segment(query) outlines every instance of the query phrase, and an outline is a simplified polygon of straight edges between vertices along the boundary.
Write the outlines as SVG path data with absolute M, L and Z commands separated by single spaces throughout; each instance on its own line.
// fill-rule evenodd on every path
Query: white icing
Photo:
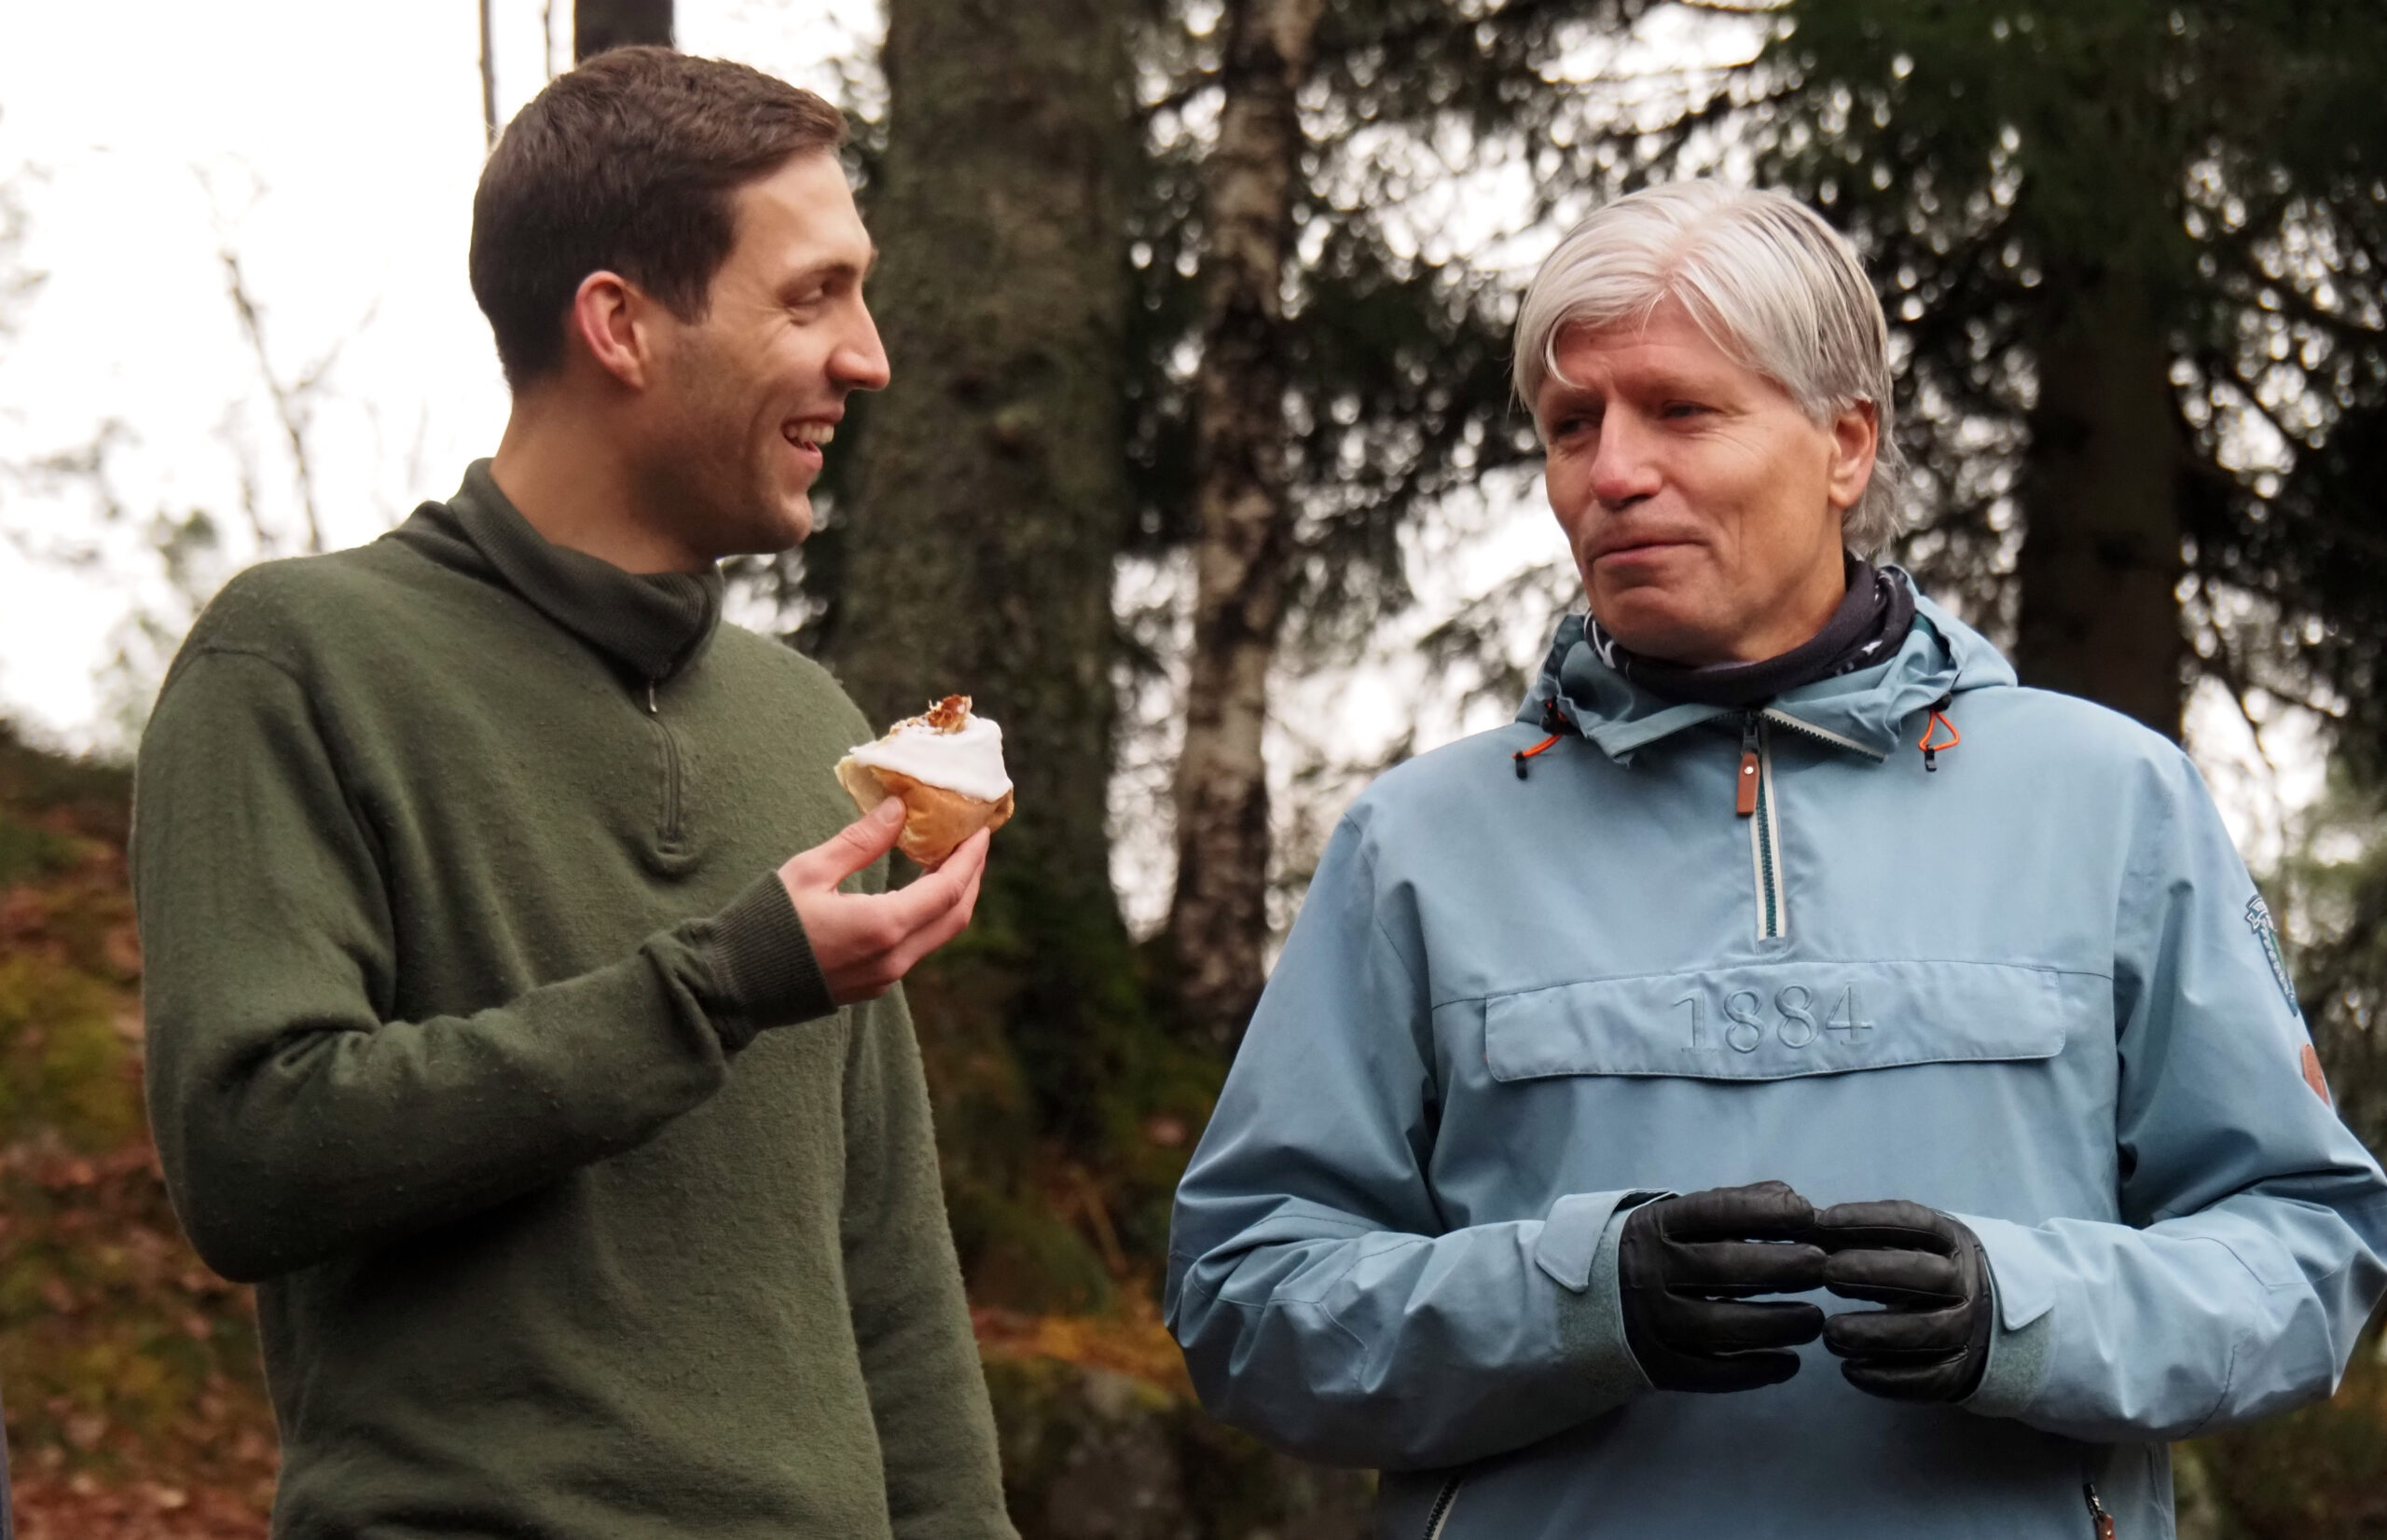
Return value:
M 957 732 L 942 732 L 915 717 L 897 723 L 885 737 L 849 750 L 852 759 L 865 766 L 890 770 L 981 801 L 997 802 L 1013 789 L 1002 761 L 1000 728 L 994 721 L 973 714 Z

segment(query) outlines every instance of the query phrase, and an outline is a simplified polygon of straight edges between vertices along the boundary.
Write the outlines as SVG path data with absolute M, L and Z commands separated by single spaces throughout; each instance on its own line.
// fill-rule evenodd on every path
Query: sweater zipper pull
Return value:
M 659 716 L 659 708 L 657 703 L 655 682 L 651 679 L 647 683 L 646 696 L 648 708 L 651 716 Z
M 2103 1505 L 2093 1483 L 2084 1483 L 2084 1495 L 2091 1517 L 2096 1540 L 2115 1540 L 2116 1531 L 2114 1518 Z
M 1757 808 L 1760 769 L 1759 745 L 1759 714 L 1753 711 L 1745 714 L 1740 764 L 1736 786 L 1736 816 L 1745 818 L 1753 816 Z

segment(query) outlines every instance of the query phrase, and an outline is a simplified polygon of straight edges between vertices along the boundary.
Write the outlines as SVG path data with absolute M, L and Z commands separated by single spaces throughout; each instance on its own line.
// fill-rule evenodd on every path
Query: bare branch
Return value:
M 2308 450 L 2313 447 L 2310 433 L 2289 427 L 2270 405 L 2263 401 L 2257 384 L 2248 378 L 2237 361 L 2212 354 L 2215 383 L 2227 385 L 2242 406 L 2262 419 L 2292 451 Z
M 2215 653 L 2206 663 L 2204 673 L 2221 682 L 2247 730 L 2257 755 L 2270 775 L 2270 791 L 2283 824 L 2288 815 L 2277 787 L 2283 770 L 2263 738 L 2262 725 L 2251 707 L 2250 696 L 2257 690 L 2273 693 L 2254 679 L 2251 670 L 2231 645 L 2227 627 L 2216 619 L 2206 626 Z
M 1219 71 L 1196 69 L 1189 73 L 1178 87 L 1156 100 L 1140 105 L 1136 109 L 1138 117 L 1148 122 L 1166 113 L 1180 112 L 1198 97 L 1219 84 Z
M 229 297 L 289 445 L 308 533 L 308 551 L 320 554 L 325 548 L 307 433 L 311 416 L 312 399 L 339 345 L 314 366 L 303 372 L 297 383 L 285 383 L 274 369 L 266 341 L 262 315 L 251 293 L 238 254 L 228 244 L 219 250 Z

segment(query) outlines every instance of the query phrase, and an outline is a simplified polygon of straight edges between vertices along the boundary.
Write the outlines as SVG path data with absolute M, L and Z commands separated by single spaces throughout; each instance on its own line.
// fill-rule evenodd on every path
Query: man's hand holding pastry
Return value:
M 904 827 L 905 804 L 891 795 L 833 838 L 789 859 L 779 871 L 833 997 L 840 1005 L 881 997 L 924 957 L 962 931 L 972 917 L 984 870 L 989 836 L 984 830 L 964 840 L 933 870 L 901 889 L 876 895 L 842 892 L 838 885 L 891 850 Z

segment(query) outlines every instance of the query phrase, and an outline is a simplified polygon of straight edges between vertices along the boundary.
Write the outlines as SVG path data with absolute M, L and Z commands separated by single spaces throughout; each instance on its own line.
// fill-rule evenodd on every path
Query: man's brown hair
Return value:
M 563 358 L 565 316 L 584 278 L 600 269 L 619 273 L 689 322 L 704 314 L 711 282 L 735 244 L 734 193 L 805 151 L 835 152 L 847 139 L 845 117 L 826 100 L 745 65 L 638 46 L 603 53 L 553 81 L 508 124 L 485 166 L 475 198 L 469 265 L 472 291 L 492 327 L 504 376 L 517 391 L 554 370 Z

